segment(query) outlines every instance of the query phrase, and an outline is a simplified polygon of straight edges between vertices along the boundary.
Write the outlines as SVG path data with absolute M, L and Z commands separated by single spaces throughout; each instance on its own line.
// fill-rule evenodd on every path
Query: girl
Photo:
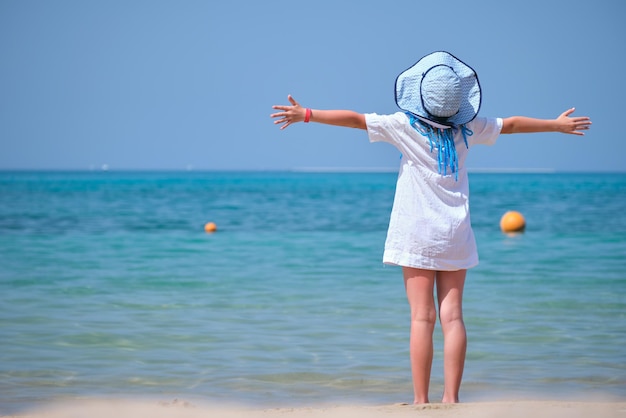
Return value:
M 433 333 L 437 315 L 434 297 L 435 285 L 440 321 L 444 338 L 444 389 L 442 403 L 455 403 L 459 401 L 459 392 L 464 366 L 467 342 L 462 310 L 462 298 L 467 269 L 478 265 L 476 244 L 470 222 L 468 177 L 464 162 L 470 147 L 477 144 L 493 145 L 500 134 L 543 132 L 559 132 L 583 136 L 592 123 L 588 117 L 570 117 L 575 108 L 568 109 L 555 119 L 539 119 L 517 116 L 505 118 L 491 118 L 477 117 L 481 102 L 481 91 L 477 76 L 473 69 L 449 53 L 440 50 L 424 57 L 397 77 L 395 85 L 395 101 L 402 111 L 391 115 L 362 114 L 348 110 L 315 110 L 303 107 L 291 96 L 287 96 L 291 105 L 273 107 L 277 112 L 270 115 L 282 130 L 296 122 L 314 122 L 366 130 L 371 142 L 384 141 L 392 144 L 403 154 L 383 257 L 383 263 L 402 266 L 406 292 L 411 311 L 410 354 L 414 391 L 414 403 L 427 403 L 433 354 Z

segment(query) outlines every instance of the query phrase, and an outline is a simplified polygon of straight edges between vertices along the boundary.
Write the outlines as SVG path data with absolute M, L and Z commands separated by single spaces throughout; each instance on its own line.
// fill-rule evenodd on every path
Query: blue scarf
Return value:
M 454 134 L 459 129 L 461 130 L 466 148 L 469 148 L 467 138 L 474 133 L 463 124 L 458 127 L 453 127 L 446 129 L 436 128 L 422 121 L 409 112 L 405 112 L 409 118 L 411 126 L 421 134 L 428 137 L 430 145 L 430 151 L 432 154 L 433 148 L 437 148 L 438 154 L 438 174 L 447 175 L 448 166 L 455 175 L 455 181 L 458 181 L 458 157 L 454 141 Z

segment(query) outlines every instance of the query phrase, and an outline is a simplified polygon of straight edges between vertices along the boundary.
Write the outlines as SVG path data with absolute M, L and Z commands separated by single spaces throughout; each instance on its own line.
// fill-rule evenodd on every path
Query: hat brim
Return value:
M 475 71 L 469 66 L 451 54 L 445 51 L 437 51 L 423 57 L 412 66 L 398 75 L 395 85 L 395 101 L 399 108 L 412 114 L 430 125 L 443 129 L 468 123 L 476 117 L 480 109 L 481 103 L 481 88 Z M 444 65 L 453 69 L 460 79 L 462 99 L 459 110 L 456 114 L 448 118 L 434 118 L 424 107 L 420 93 L 423 76 L 429 69 L 438 65 Z

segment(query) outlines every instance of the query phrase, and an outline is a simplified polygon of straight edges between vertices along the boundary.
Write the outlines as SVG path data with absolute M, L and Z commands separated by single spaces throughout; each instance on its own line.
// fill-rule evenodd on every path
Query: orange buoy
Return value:
M 507 211 L 502 217 L 500 221 L 500 227 L 503 233 L 507 233 L 516 232 L 520 232 L 524 231 L 526 225 L 524 217 L 522 214 L 516 211 Z
M 204 228 L 205 232 L 210 233 L 217 231 L 217 227 L 215 223 L 211 222 L 209 222 L 205 224 Z

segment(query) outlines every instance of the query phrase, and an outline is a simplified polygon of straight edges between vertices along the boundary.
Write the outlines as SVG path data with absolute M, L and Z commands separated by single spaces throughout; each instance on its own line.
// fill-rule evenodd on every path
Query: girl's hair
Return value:
M 468 144 L 467 137 L 473 135 L 473 132 L 465 126 L 465 124 L 445 129 L 437 128 L 421 120 L 409 112 L 405 112 L 409 118 L 411 126 L 421 134 L 428 137 L 430 145 L 430 151 L 432 152 L 433 148 L 437 148 L 438 158 L 438 174 L 447 175 L 448 166 L 455 175 L 455 180 L 458 180 L 458 157 L 454 141 L 454 135 L 460 129 L 462 133 L 464 141 L 466 147 L 469 148 Z

